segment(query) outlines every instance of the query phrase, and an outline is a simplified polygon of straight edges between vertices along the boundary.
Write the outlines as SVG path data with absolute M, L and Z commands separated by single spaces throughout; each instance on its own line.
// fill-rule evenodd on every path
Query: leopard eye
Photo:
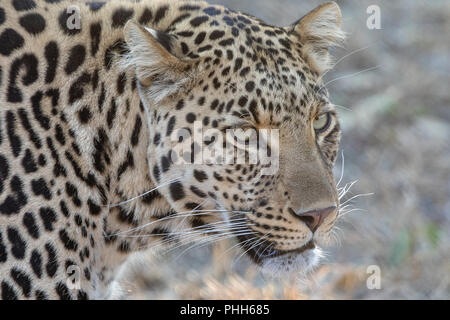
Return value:
M 316 117 L 313 121 L 313 126 L 314 130 L 318 133 L 320 133 L 326 130 L 329 126 L 331 122 L 331 117 L 329 113 L 327 112 L 328 113 L 323 113 L 317 116 Z

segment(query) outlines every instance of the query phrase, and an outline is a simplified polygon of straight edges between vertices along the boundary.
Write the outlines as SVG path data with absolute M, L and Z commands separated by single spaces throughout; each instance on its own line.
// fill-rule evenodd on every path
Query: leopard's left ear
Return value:
M 340 45 L 345 40 L 345 34 L 341 29 L 342 16 L 339 6 L 334 2 L 329 2 L 319 6 L 300 19 L 293 25 L 289 27 L 289 31 L 294 32 L 299 36 L 305 53 L 310 63 L 316 71 L 320 74 L 324 72 L 332 67 L 332 60 L 329 53 L 329 48 Z
M 138 80 L 153 101 L 157 103 L 166 97 L 174 94 L 181 90 L 186 89 L 192 79 L 195 62 L 182 60 L 179 56 L 179 50 L 177 44 L 177 39 L 173 36 L 164 32 L 145 27 L 133 21 L 128 21 L 124 28 L 124 35 L 129 51 L 122 59 L 121 67 L 128 68 L 134 68 Z

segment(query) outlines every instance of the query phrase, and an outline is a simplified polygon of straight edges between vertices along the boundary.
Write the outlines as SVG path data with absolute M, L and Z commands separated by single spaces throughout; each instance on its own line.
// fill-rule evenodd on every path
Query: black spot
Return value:
M 156 228 L 152 230 L 151 234 L 154 236 L 158 236 L 162 237 L 162 240 L 166 242 L 171 240 L 173 236 L 171 236 L 170 231 L 164 228 L 160 227 L 156 227 Z
M 190 189 L 194 194 L 202 198 L 205 198 L 207 195 L 199 189 L 197 187 L 193 186 L 191 186 Z
M 245 77 L 250 71 L 250 67 L 246 67 L 242 69 L 240 73 L 241 78 L 242 77 Z
M 117 179 L 119 180 L 122 174 L 130 167 L 130 168 L 134 167 L 134 160 L 132 152 L 129 150 L 128 150 L 126 159 L 125 159 L 119 167 L 117 173 Z
M 162 156 L 161 161 L 161 166 L 162 172 L 167 172 L 169 170 L 170 166 L 170 162 L 168 157 L 164 156 Z
M 169 119 L 167 129 L 166 136 L 170 136 L 172 133 L 175 125 L 176 119 L 176 118 L 177 117 L 173 116 Z
M 115 11 L 114 12 L 112 16 L 112 25 L 114 28 L 123 27 L 128 20 L 133 16 L 134 12 L 132 9 L 131 9 L 120 8 Z
M 220 30 L 214 30 L 210 35 L 210 37 L 209 35 L 210 40 L 216 40 L 224 36 L 225 34 L 225 32 Z
M 125 42 L 121 39 L 119 39 L 105 50 L 104 59 L 104 65 L 108 70 L 110 69 L 112 64 L 112 60 L 114 56 L 114 52 L 116 52 L 121 55 L 125 54 L 127 51 L 127 46 Z
M 55 248 L 49 243 L 45 244 L 45 248 L 47 252 L 48 259 L 46 265 L 46 269 L 47 275 L 51 278 L 56 274 L 58 267 L 58 262 Z
M 177 35 L 183 37 L 190 37 L 195 33 L 192 31 L 180 31 L 182 32 L 178 32 Z
M 145 9 L 140 18 L 139 19 L 139 23 L 143 25 L 145 25 L 150 22 L 150 21 L 152 18 L 152 13 L 150 9 L 146 8 Z
M 117 90 L 119 94 L 119 95 L 123 93 L 126 83 L 127 80 L 126 75 L 125 73 L 121 73 L 117 79 Z
M 219 181 L 223 181 L 224 180 L 222 176 L 219 174 L 215 172 L 214 171 L 213 175 L 215 179 Z
M 16 268 L 13 268 L 10 273 L 11 277 L 22 290 L 23 295 L 28 298 L 30 296 L 31 288 L 31 281 L 28 275 L 24 272 L 23 271 Z
M 176 110 L 181 110 L 184 106 L 184 100 L 179 100 L 176 106 Z
M 89 83 L 91 79 L 91 75 L 85 72 L 73 82 L 69 90 L 69 104 L 72 104 L 83 97 L 84 93 L 83 87 Z
M 72 300 L 69 290 L 65 284 L 59 281 L 55 288 L 55 290 L 58 295 L 60 300 Z
M 132 146 L 136 146 L 138 144 L 139 140 L 139 136 L 142 125 L 142 121 L 140 116 L 138 114 L 136 117 L 135 123 L 131 137 L 131 142 Z
M 153 174 L 157 182 L 159 182 L 160 178 L 160 170 L 158 166 L 156 165 L 154 165 L 153 170 Z
M 247 96 L 241 96 L 238 101 L 238 105 L 242 107 L 244 107 L 246 104 L 248 100 Z
M 97 69 L 96 68 L 92 76 L 92 88 L 94 92 L 98 86 L 99 78 L 99 70 Z
M 106 2 L 88 2 L 87 5 L 89 6 L 90 10 L 94 12 L 99 10 L 100 9 L 104 6 Z
M 232 38 L 228 38 L 230 39 L 226 39 L 219 42 L 219 45 L 222 46 L 229 46 L 233 44 L 234 43 L 234 39 Z
M 43 96 L 43 94 L 41 91 L 37 91 L 31 98 L 32 105 L 32 109 L 36 120 L 38 121 L 42 128 L 46 129 L 44 130 L 49 130 L 50 128 L 50 121 L 49 117 L 45 116 L 41 108 L 41 100 Z
M 20 18 L 19 22 L 22 27 L 29 33 L 35 35 L 41 32 L 45 29 L 46 24 L 44 18 L 39 14 L 35 13 L 31 13 L 25 15 Z
M 36 196 L 38 196 L 42 195 L 46 200 L 50 200 L 51 198 L 51 193 L 49 188 L 46 182 L 43 178 L 38 178 L 40 179 L 33 179 L 31 182 L 31 188 L 33 192 Z
M 259 123 L 259 114 L 257 108 L 257 104 L 256 100 L 252 100 L 249 105 L 249 111 L 252 115 L 256 123 Z
M 7 254 L 6 247 L 3 242 L 2 234 L 0 231 L 0 263 L 2 263 L 6 262 L 7 258 Z
M 16 81 L 20 74 L 21 74 L 20 69 L 25 66 L 25 73 L 23 73 L 22 80 L 23 85 L 28 86 L 33 83 L 38 79 L 38 70 L 37 72 L 38 61 L 35 55 L 31 54 L 25 54 L 20 58 L 15 59 L 11 67 L 9 75 L 8 98 L 8 102 L 21 102 L 23 98 L 21 92 L 17 86 Z M 0 38 L 0 44 L 2 41 Z M 0 48 L 3 48 L 3 44 L 2 46 Z
M 11 111 L 7 111 L 6 117 L 7 125 L 7 132 L 11 147 L 13 155 L 16 157 L 18 157 L 21 151 L 21 149 L 22 143 L 20 138 L 16 133 L 16 118 L 13 112 Z
M 1 295 L 2 300 L 17 300 L 18 298 L 16 293 L 11 285 L 5 281 L 2 281 L 1 286 L 2 297 Z
M 83 124 L 84 124 L 88 123 L 92 116 L 91 112 L 88 106 L 84 106 L 78 111 L 78 115 L 79 121 Z
M 15 214 L 19 213 L 20 209 L 27 204 L 27 198 L 22 189 L 22 182 L 18 176 L 13 176 L 10 183 L 10 187 L 13 194 L 7 196 L 3 203 L 0 204 L 0 213 L 7 215 Z
M 211 16 L 215 16 L 220 14 L 222 12 L 214 7 L 207 7 L 209 8 L 205 8 L 203 11 L 207 14 Z
M 235 61 L 235 63 L 233 71 L 236 72 L 242 67 L 242 62 L 243 62 L 242 58 L 237 58 Z
M 91 55 L 94 56 L 97 52 L 99 48 L 100 39 L 101 33 L 101 24 L 102 23 L 99 22 L 91 24 L 90 28 L 91 46 Z
M 6 19 L 5 12 L 6 11 L 2 8 L 0 8 L 0 25 L 4 23 Z
M 68 59 L 64 70 L 68 75 L 74 72 L 78 69 L 78 67 L 82 65 L 85 59 L 86 51 L 84 46 L 82 45 L 76 45 L 70 50 L 69 57 Z
M 59 52 L 58 47 L 56 42 L 52 41 L 47 44 L 45 48 L 44 53 L 47 63 L 47 68 L 46 72 L 45 81 L 47 83 L 51 83 L 54 79 L 56 72 L 57 62 L 58 64 Z
M 88 295 L 85 291 L 81 290 L 79 290 L 77 295 L 77 299 L 80 300 L 87 300 L 89 299 Z
M 200 6 L 192 5 L 187 4 L 187 5 L 180 6 L 179 9 L 181 11 L 195 11 L 200 9 Z
M 87 202 L 89 209 L 89 211 L 91 215 L 96 215 L 100 214 L 101 210 L 101 207 L 94 202 L 90 197 Z
M 22 260 L 25 256 L 26 245 L 24 241 L 20 235 L 17 229 L 12 227 L 8 227 L 7 230 L 7 237 L 11 244 L 11 252 L 15 258 Z
M 64 135 L 63 130 L 60 124 L 56 124 L 55 127 L 55 137 L 58 142 L 62 145 L 64 145 L 66 140 Z
M 206 36 L 206 32 L 200 32 L 195 39 L 195 44 L 199 45 L 204 40 Z
M 148 205 L 152 203 L 155 199 L 161 199 L 162 197 L 162 195 L 156 190 L 150 193 L 149 193 L 142 197 L 142 202 L 143 202 Z
M 203 171 L 199 170 L 194 170 L 193 174 L 196 179 L 200 182 L 202 182 L 208 179 L 208 178 L 207 174 Z
M 196 115 L 193 113 L 191 112 L 186 115 L 186 119 L 188 123 L 193 123 L 196 119 Z
M 39 229 L 36 223 L 34 216 L 32 212 L 26 212 L 23 217 L 23 221 L 22 219 L 23 224 L 27 230 L 29 234 L 32 238 L 37 239 L 39 238 Z
M 28 118 L 28 116 L 25 110 L 26 109 L 21 108 L 18 112 L 20 118 L 23 126 L 27 131 L 29 136 L 29 139 L 33 142 L 36 147 L 36 148 L 40 149 L 42 147 L 42 143 L 38 136 L 31 126 L 31 124 Z
M 45 292 L 44 292 L 40 290 L 36 290 L 35 293 L 36 300 L 48 300 L 48 298 Z
M 210 106 L 211 111 L 212 110 L 215 110 L 217 107 L 219 103 L 219 101 L 220 100 L 217 99 L 213 100 Z
M 278 39 L 280 44 L 284 46 L 286 49 L 290 50 L 291 48 L 290 44 L 287 40 L 283 39 Z
M 95 151 L 93 152 L 94 164 L 95 168 L 100 172 L 103 172 L 105 168 L 105 162 L 109 162 L 108 149 L 108 140 L 105 132 L 103 129 L 99 129 L 97 137 L 94 140 L 94 145 Z
M 159 144 L 161 141 L 161 135 L 158 133 L 156 133 L 154 137 L 153 142 L 155 145 L 159 145 Z
M 119 245 L 117 249 L 121 252 L 129 252 L 130 250 L 130 246 L 128 242 L 126 241 L 122 241 Z
M 14 30 L 10 28 L 7 28 L 0 36 L 0 43 L 2 44 L 0 47 L 0 54 L 7 56 L 9 56 L 13 51 L 22 47 L 24 43 L 24 41 L 23 37 Z
M 113 124 L 113 120 L 115 119 L 117 108 L 116 104 L 114 99 L 112 97 L 111 102 L 111 106 L 107 113 L 107 120 L 108 128 L 111 129 Z
M 203 23 L 209 20 L 208 16 L 200 16 L 198 17 L 197 17 L 191 20 L 190 23 L 193 27 L 197 27 Z
M 14 7 L 17 11 L 24 11 L 32 9 L 36 7 L 36 3 L 32 0 L 13 0 L 12 3 Z
M 27 149 L 24 156 L 22 160 L 22 165 L 24 169 L 25 173 L 29 173 L 37 171 L 37 166 L 34 158 L 30 150 L 31 149 Z
M 45 208 L 40 208 L 39 213 L 40 216 L 42 220 L 44 226 L 47 231 L 53 231 L 53 222 L 54 224 L 57 220 L 57 217 L 55 212 L 52 208 L 48 207 L 43 207 Z
M 174 182 L 170 184 L 169 188 L 171 196 L 174 201 L 177 201 L 185 197 L 185 193 L 182 184 L 179 182 Z
M 179 16 L 174 20 L 171 22 L 170 27 L 172 28 L 177 24 L 185 20 L 191 16 L 191 14 L 187 13 L 188 14 L 184 14 Z
M 69 217 L 70 215 L 70 213 L 65 202 L 62 199 L 60 202 L 60 207 L 61 211 L 65 217 Z
M 72 184 L 68 182 L 66 182 L 66 189 L 65 187 L 66 193 L 67 195 L 72 198 L 72 202 L 73 202 L 75 206 L 80 207 L 81 205 L 81 201 L 78 195 L 78 192 L 75 186 Z
M 81 32 L 82 26 L 82 21 L 81 17 L 78 16 L 78 12 L 75 10 L 71 11 L 67 9 L 69 8 L 64 8 L 60 14 L 58 20 L 60 27 L 66 35 L 74 35 L 80 32 Z M 77 24 L 78 20 L 80 23 L 79 27 Z
M 168 6 L 162 6 L 157 10 L 156 14 L 155 12 L 154 24 L 158 24 L 165 16 L 168 10 Z
M 252 81 L 248 81 L 245 86 L 245 87 L 248 92 L 252 92 L 253 91 L 255 87 L 255 83 Z
M 103 110 L 103 106 L 105 99 L 106 95 L 106 91 L 104 85 L 104 83 L 102 83 L 101 90 L 101 92 L 99 96 L 97 101 L 98 105 L 98 109 L 101 113 Z
M 63 230 L 60 230 L 59 235 L 60 240 L 62 241 L 66 249 L 74 251 L 77 251 L 78 245 L 78 244 L 75 240 L 70 238 L 66 230 L 65 229 L 61 229 Z

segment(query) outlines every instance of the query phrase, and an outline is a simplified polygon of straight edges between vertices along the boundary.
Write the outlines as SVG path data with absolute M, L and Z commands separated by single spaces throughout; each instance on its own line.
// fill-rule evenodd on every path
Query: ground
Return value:
M 448 35 L 450 31 L 450 3 L 446 1 L 338 1 L 344 15 L 343 28 L 349 33 L 346 47 L 335 52 L 338 59 L 356 50 L 354 54 L 344 58 L 326 78 L 333 101 L 338 104 L 343 130 L 342 146 L 345 162 L 344 176 L 341 185 L 357 180 L 346 199 L 357 194 L 374 193 L 351 201 L 354 207 L 365 210 L 350 212 L 340 220 L 337 243 L 327 250 L 324 262 L 308 280 L 291 281 L 265 278 L 243 257 L 236 251 L 226 251 L 234 243 L 224 243 L 196 248 L 183 247 L 156 260 L 147 254 L 131 260 L 122 281 L 129 298 L 156 299 L 166 298 L 197 299 L 251 299 L 264 298 L 309 299 L 328 298 L 377 299 L 382 298 L 405 299 L 450 298 L 450 130 L 450 67 Z M 273 24 L 286 25 L 316 6 L 321 1 L 279 0 L 259 0 L 257 6 L 253 0 L 223 0 L 214 2 L 255 15 Z M 370 30 L 366 27 L 367 7 L 375 4 L 381 8 L 381 30 Z M 373 265 L 378 266 L 381 272 L 381 289 L 369 290 L 366 283 L 368 277 L 367 268 Z M 340 176 L 342 162 L 339 158 L 336 168 L 336 178 Z

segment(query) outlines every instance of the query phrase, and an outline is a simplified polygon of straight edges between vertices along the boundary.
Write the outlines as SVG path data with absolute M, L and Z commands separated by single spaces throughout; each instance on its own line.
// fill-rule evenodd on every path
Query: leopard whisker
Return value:
M 232 212 L 233 213 L 250 213 L 246 211 L 242 211 L 220 210 L 214 209 L 212 210 L 201 210 L 185 211 L 168 216 L 160 218 L 154 221 L 149 222 L 140 226 L 113 234 L 112 235 L 116 236 L 125 233 L 134 232 L 145 228 L 153 224 L 177 218 L 182 218 L 186 216 L 191 216 L 206 215 L 212 213 Z
M 213 230 L 195 231 L 197 230 L 206 228 L 211 225 L 215 225 L 219 224 L 220 227 L 222 225 L 218 222 L 214 223 L 210 223 L 204 226 L 200 226 L 184 230 L 182 230 L 175 232 L 170 232 L 171 235 L 185 235 L 197 233 L 219 232 L 223 230 L 228 230 L 232 229 L 237 226 L 244 226 L 249 225 L 244 221 L 231 225 L 231 228 L 216 229 L 215 227 Z M 121 235 L 118 237 L 131 238 L 136 238 L 156 236 L 162 236 L 167 234 L 165 233 L 161 234 L 156 234 L 152 233 L 152 234 L 127 235 Z M 229 225 L 223 223 L 223 222 L 219 222 L 221 223 L 225 226 L 229 227 Z
M 175 182 L 179 181 L 182 177 L 180 175 L 180 177 L 173 179 L 172 179 L 145 192 L 139 195 L 124 201 L 115 204 L 111 204 L 107 206 L 110 208 L 114 208 L 133 201 L 147 195 L 148 194 L 162 187 Z
M 325 83 L 322 87 L 325 87 L 331 83 L 332 83 L 339 80 L 348 78 L 359 75 L 360 74 L 378 69 L 383 66 L 380 63 L 379 65 L 361 70 L 357 72 L 339 77 L 331 80 Z
M 375 44 L 371 44 L 366 46 L 355 50 L 343 56 L 336 61 L 331 68 L 324 72 L 318 79 L 319 82 L 326 74 L 332 70 L 342 61 L 348 57 L 349 57 L 359 52 L 367 49 L 373 46 Z

